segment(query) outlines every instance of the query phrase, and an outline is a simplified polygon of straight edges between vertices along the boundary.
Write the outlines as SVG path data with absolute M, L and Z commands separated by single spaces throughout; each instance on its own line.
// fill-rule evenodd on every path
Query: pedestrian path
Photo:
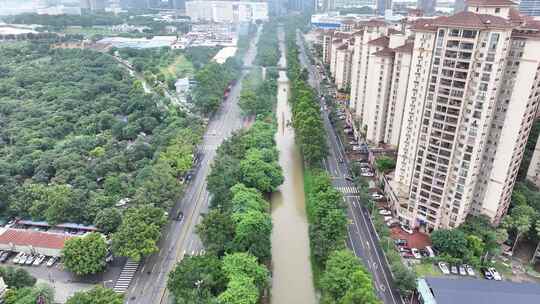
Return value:
M 358 194 L 359 192 L 357 188 L 353 186 L 337 186 L 336 188 L 341 192 L 345 194 Z
M 113 289 L 116 293 L 125 293 L 129 287 L 130 284 L 132 279 L 140 264 L 140 262 L 136 262 L 129 259 L 128 260 L 124 266 L 118 279 Z

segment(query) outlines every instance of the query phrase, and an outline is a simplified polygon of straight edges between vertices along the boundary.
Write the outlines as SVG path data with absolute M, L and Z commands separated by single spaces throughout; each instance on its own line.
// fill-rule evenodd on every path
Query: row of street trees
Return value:
M 176 303 L 194 303 L 198 301 L 206 303 L 235 304 L 254 304 L 259 302 L 264 292 L 269 287 L 269 272 L 265 265 L 269 263 L 271 256 L 271 240 L 272 224 L 270 214 L 270 207 L 264 196 L 274 191 L 283 181 L 282 171 L 278 163 L 278 153 L 275 147 L 274 135 L 276 131 L 272 110 L 275 99 L 275 77 L 267 77 L 264 82 L 259 76 L 260 70 L 256 68 L 245 81 L 239 102 L 244 114 L 258 116 L 255 122 L 248 130 L 240 130 L 222 143 L 218 150 L 207 181 L 207 188 L 212 198 L 209 211 L 197 227 L 197 231 L 206 249 L 206 255 L 184 258 L 169 275 L 168 287 L 175 297 Z
M 256 63 L 261 66 L 272 67 L 277 66 L 279 58 L 279 54 L 278 37 L 276 36 L 278 23 L 275 21 L 271 21 L 264 24 L 261 33 L 257 46 L 257 50 Z
M 307 206 L 312 264 L 314 270 L 316 285 L 322 293 L 321 303 L 329 304 L 334 303 L 346 304 L 353 303 L 379 303 L 371 277 L 355 255 L 345 247 L 347 231 L 348 220 L 342 194 L 332 186 L 331 180 L 327 173 L 320 169 L 321 162 L 327 155 L 326 135 L 316 91 L 307 84 L 307 72 L 301 67 L 298 56 L 299 54 L 296 39 L 297 20 L 291 19 L 286 26 L 288 76 L 292 83 L 291 87 L 292 91 L 291 98 L 293 117 L 293 124 L 304 159 L 308 166 L 305 169 L 304 177 Z

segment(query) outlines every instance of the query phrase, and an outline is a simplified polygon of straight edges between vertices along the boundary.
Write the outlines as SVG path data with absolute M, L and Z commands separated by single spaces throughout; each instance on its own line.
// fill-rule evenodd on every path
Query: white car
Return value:
M 13 262 L 13 263 L 18 264 L 20 259 L 24 254 L 23 252 L 20 252 L 14 257 Z
M 34 266 L 38 266 L 41 265 L 45 258 L 45 255 L 41 254 L 34 260 L 33 264 Z
M 415 232 L 407 226 L 403 225 L 402 224 L 401 229 L 409 234 L 413 234 Z
M 393 220 L 393 217 L 391 216 L 384 216 L 384 221 L 387 222 Z
M 377 192 L 371 194 L 372 198 L 376 199 L 378 199 L 376 200 L 381 199 L 385 197 L 379 193 L 375 193 Z
M 422 257 L 418 249 L 416 248 L 411 248 L 411 252 L 416 259 L 421 259 Z
M 379 214 L 384 216 L 388 216 L 392 214 L 392 212 L 386 209 L 380 209 L 379 212 Z
M 362 171 L 361 176 L 369 177 L 373 177 L 374 175 L 373 173 L 369 172 L 363 172 Z
M 487 269 L 492 273 L 493 277 L 493 279 L 497 281 L 501 281 L 502 279 L 502 277 L 494 267 L 491 267 Z
M 29 257 L 27 254 L 23 254 L 20 258 L 19 257 L 18 264 L 23 265 L 24 265 L 26 261 Z
M 459 265 L 458 270 L 459 268 L 459 274 L 463 276 L 466 276 L 467 274 L 467 272 L 464 265 Z
M 53 257 L 49 258 L 49 259 L 46 264 L 47 267 L 50 267 L 54 265 L 58 259 L 57 257 Z
M 446 275 L 450 274 L 450 272 L 448 268 L 448 265 L 447 264 L 443 262 L 439 262 L 438 265 L 438 266 L 442 273 Z
M 475 276 L 475 273 L 472 267 L 471 266 L 466 264 L 467 265 L 464 265 L 465 268 L 468 275 L 471 276 Z

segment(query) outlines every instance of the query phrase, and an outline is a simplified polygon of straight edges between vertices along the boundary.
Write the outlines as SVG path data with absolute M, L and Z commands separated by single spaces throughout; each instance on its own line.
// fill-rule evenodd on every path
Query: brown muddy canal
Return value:
M 317 302 L 313 283 L 310 259 L 310 253 L 308 233 L 308 225 L 305 206 L 305 200 L 303 184 L 303 161 L 299 150 L 295 143 L 293 127 L 287 127 L 287 122 L 291 120 L 291 113 L 288 103 L 289 83 L 285 72 L 281 70 L 278 83 L 277 108 L 276 112 L 278 124 L 278 131 L 275 138 L 279 152 L 279 162 L 282 168 L 285 179 L 283 185 L 271 196 L 273 229 L 272 236 L 272 251 L 273 273 L 271 299 L 271 304 L 313 304 Z

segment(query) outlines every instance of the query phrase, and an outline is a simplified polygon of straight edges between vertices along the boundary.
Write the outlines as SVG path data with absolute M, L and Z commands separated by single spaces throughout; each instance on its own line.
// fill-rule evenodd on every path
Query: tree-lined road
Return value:
M 321 104 L 323 110 L 324 122 L 328 137 L 329 154 L 324 163 L 327 170 L 332 177 L 333 185 L 344 193 L 344 196 L 347 203 L 347 211 L 350 222 L 348 229 L 348 236 L 347 245 L 363 262 L 369 271 L 373 274 L 374 284 L 377 290 L 379 297 L 387 304 L 403 304 L 402 299 L 397 291 L 387 264 L 381 249 L 368 212 L 361 204 L 358 197 L 354 191 L 348 191 L 345 189 L 355 189 L 355 185 L 345 179 L 350 176 L 350 170 L 348 166 L 344 148 L 341 142 L 328 118 L 328 109 Z M 320 84 L 322 77 L 317 70 L 309 61 L 302 41 L 298 32 L 297 41 L 300 52 L 300 62 L 308 70 L 310 85 L 316 89 L 319 94 L 321 93 Z
M 183 221 L 170 220 L 163 229 L 162 236 L 158 245 L 160 249 L 159 252 L 145 259 L 137 271 L 130 287 L 125 295 L 126 303 L 139 304 L 160 303 L 169 303 L 169 297 L 166 285 L 168 274 L 185 255 L 198 255 L 204 252 L 202 244 L 195 232 L 195 227 L 201 220 L 201 214 L 207 212 L 210 198 L 206 186 L 206 179 L 210 171 L 211 165 L 216 154 L 217 147 L 235 131 L 243 127 L 245 122 L 241 115 L 237 102 L 240 94 L 242 80 L 250 70 L 244 70 L 236 83 L 231 89 L 230 94 L 209 122 L 203 141 L 199 147 L 202 156 L 196 169 L 196 173 L 181 199 L 172 209 L 169 217 L 173 220 L 181 211 L 184 215 Z M 259 35 L 260 30 L 251 43 L 243 59 L 244 66 L 250 67 L 256 55 L 256 45 Z

